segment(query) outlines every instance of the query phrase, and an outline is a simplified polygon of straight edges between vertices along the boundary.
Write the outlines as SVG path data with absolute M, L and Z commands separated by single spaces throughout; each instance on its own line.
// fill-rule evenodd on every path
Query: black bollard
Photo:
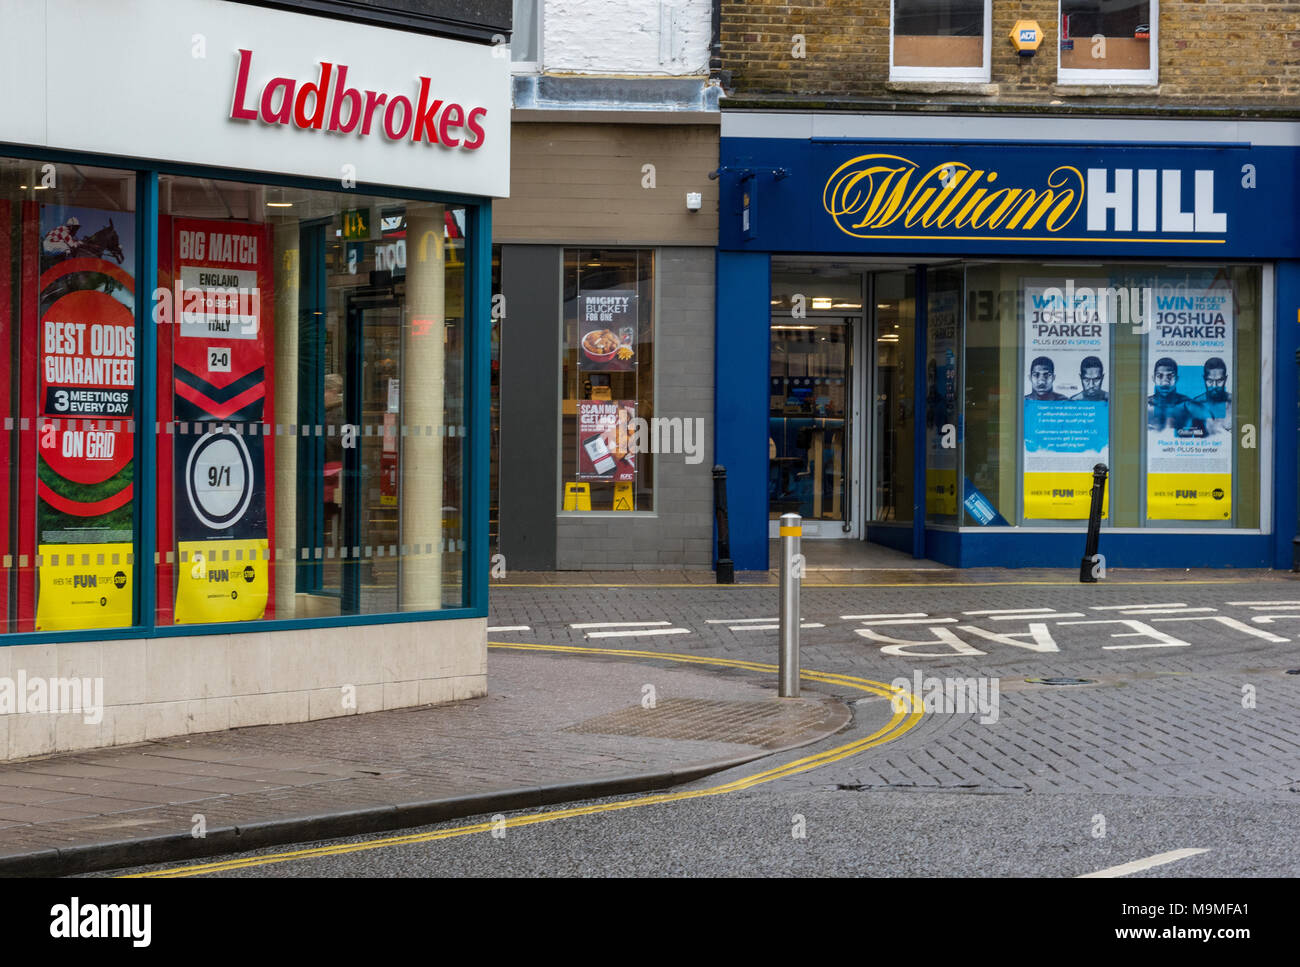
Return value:
M 1105 464 L 1097 463 L 1094 468 L 1094 479 L 1091 491 L 1091 501 L 1085 552 L 1080 565 L 1080 583 L 1094 583 L 1098 580 L 1093 573 L 1094 559 L 1098 550 L 1102 512 L 1108 469 Z
M 730 555 L 726 484 L 726 469 L 719 464 L 713 467 L 715 517 L 717 532 L 716 584 L 735 584 L 734 565 Z

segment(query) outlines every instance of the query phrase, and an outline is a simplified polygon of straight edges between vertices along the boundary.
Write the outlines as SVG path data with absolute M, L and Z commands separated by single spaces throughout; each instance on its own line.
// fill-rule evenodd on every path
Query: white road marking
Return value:
M 1279 603 L 1270 605 L 1252 605 L 1250 610 L 1295 610 L 1300 609 L 1300 603 L 1295 604 L 1285 603 Z
M 515 625 L 513 626 L 490 626 L 486 628 L 486 631 L 491 632 L 501 632 L 522 631 L 526 631 L 530 630 L 530 626 L 524 625 Z
M 914 612 L 910 613 L 884 614 L 840 615 L 841 620 L 847 620 L 851 621 L 873 619 L 910 618 L 922 618 L 926 617 L 926 613 L 920 612 Z
M 862 623 L 866 625 L 906 625 L 923 624 L 930 625 L 948 623 L 955 623 L 958 619 L 949 617 L 941 618 L 907 618 L 888 620 L 877 620 L 863 621 Z
M 738 631 L 752 631 L 761 630 L 766 631 L 775 630 L 779 630 L 779 624 L 768 624 L 766 625 L 744 625 L 732 626 L 727 630 Z M 800 629 L 824 628 L 825 625 L 821 623 L 801 623 Z
M 1187 607 L 1179 608 L 1135 608 L 1125 610 L 1121 613 L 1128 615 L 1182 614 L 1194 612 L 1211 612 L 1216 611 L 1219 609 L 1206 607 L 1196 608 Z
M 654 629 L 592 632 L 585 635 L 586 638 L 599 638 L 645 636 L 653 636 L 687 634 L 691 633 L 689 629 L 681 628 Z
M 1300 618 L 1300 614 L 1279 614 L 1277 615 L 1262 615 L 1252 616 L 1251 620 L 1256 623 L 1265 624 L 1270 624 L 1277 620 L 1292 618 Z
M 1228 616 L 1219 615 L 1199 616 L 1189 617 L 1167 618 L 1154 618 L 1154 622 L 1201 621 L 1205 620 L 1216 621 L 1226 626 L 1264 640 L 1276 643 L 1287 643 L 1290 639 L 1257 629 Z
M 662 626 L 671 625 L 670 621 L 641 621 L 637 622 L 613 622 L 591 623 L 579 623 L 571 624 L 570 627 L 576 629 L 601 628 L 620 628 Z
M 1079 612 L 1070 612 L 1060 613 L 1053 612 L 1028 615 L 1030 614 L 1018 615 L 996 615 L 991 617 L 990 620 L 999 621 L 1054 619 L 1073 617 L 1084 617 L 1085 615 Z
M 1148 648 L 1181 647 L 1190 647 L 1189 643 L 1185 642 L 1152 642 L 1154 643 L 1112 646 L 1102 646 L 1102 650 L 1132 650 Z M 1127 635 L 1112 635 L 1112 637 L 1119 637 Z
M 1141 603 L 1125 605 L 1097 606 L 1092 606 L 1093 610 L 1127 610 L 1137 608 L 1184 608 L 1188 606 L 1184 603 L 1175 602 L 1173 603 L 1157 603 L 1145 604 Z
M 1186 848 L 1167 852 L 1083 875 L 1075 878 L 1112 878 L 1125 876 L 1208 852 L 1206 848 Z
M 1300 600 L 1292 599 L 1282 601 L 1231 601 L 1225 602 L 1229 605 L 1240 606 L 1283 606 L 1287 605 L 1300 606 Z
M 971 616 L 994 615 L 1013 615 L 1043 613 L 1050 613 L 1055 610 L 1051 608 L 1023 608 L 1021 609 L 1005 609 L 985 610 L 967 611 L 961 612 L 965 615 Z
M 778 618 L 773 617 L 771 618 L 757 618 L 725 619 L 706 619 L 706 623 L 711 624 L 726 624 L 728 625 L 746 623 L 768 623 L 778 621 Z

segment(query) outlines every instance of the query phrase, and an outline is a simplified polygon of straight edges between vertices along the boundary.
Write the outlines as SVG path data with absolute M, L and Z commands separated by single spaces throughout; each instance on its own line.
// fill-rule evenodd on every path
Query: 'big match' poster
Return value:
M 269 280 L 269 234 L 265 225 L 237 222 L 176 220 L 172 242 L 176 298 L 173 330 L 174 420 L 177 426 L 172 459 L 177 557 L 175 623 L 257 620 L 265 616 L 271 592 L 271 555 L 273 439 L 265 433 L 271 408 L 271 322 L 273 302 Z

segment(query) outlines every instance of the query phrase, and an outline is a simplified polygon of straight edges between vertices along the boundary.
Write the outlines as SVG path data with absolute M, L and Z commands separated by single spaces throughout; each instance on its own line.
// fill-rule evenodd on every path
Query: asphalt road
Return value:
M 848 729 L 822 743 L 676 789 L 668 801 L 634 797 L 458 822 L 390 835 L 223 857 L 209 875 L 250 877 L 351 876 L 1078 876 L 1160 856 L 1167 861 L 1125 874 L 1136 878 L 1297 876 L 1300 867 L 1300 690 L 1300 650 L 1300 584 L 1285 580 L 1239 584 L 1226 579 L 1195 583 L 805 589 L 802 662 L 806 668 L 886 682 L 906 680 L 928 710 L 915 727 L 882 745 L 730 791 L 693 795 L 861 740 L 881 721 L 861 706 Z M 565 643 L 587 648 L 711 655 L 770 663 L 776 659 L 776 630 L 756 629 L 777 613 L 773 588 L 585 588 L 493 590 L 492 628 L 527 626 L 488 634 L 493 642 Z M 607 659 L 644 663 L 649 684 L 662 663 L 647 655 Z M 1050 686 L 1034 679 L 1081 677 L 1087 684 Z M 849 702 L 862 694 L 819 685 Z

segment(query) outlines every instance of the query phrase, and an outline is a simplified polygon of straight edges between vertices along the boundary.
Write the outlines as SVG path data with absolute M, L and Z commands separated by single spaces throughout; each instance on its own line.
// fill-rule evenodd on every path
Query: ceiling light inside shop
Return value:
M 796 330 L 805 331 L 814 329 L 817 327 L 810 325 L 773 325 L 770 329 L 777 330 Z
M 812 302 L 812 308 L 816 310 L 821 309 L 831 309 L 833 301 L 831 297 L 813 297 Z
M 285 208 L 293 207 L 293 203 L 284 201 L 270 201 L 266 202 L 266 207 Z

